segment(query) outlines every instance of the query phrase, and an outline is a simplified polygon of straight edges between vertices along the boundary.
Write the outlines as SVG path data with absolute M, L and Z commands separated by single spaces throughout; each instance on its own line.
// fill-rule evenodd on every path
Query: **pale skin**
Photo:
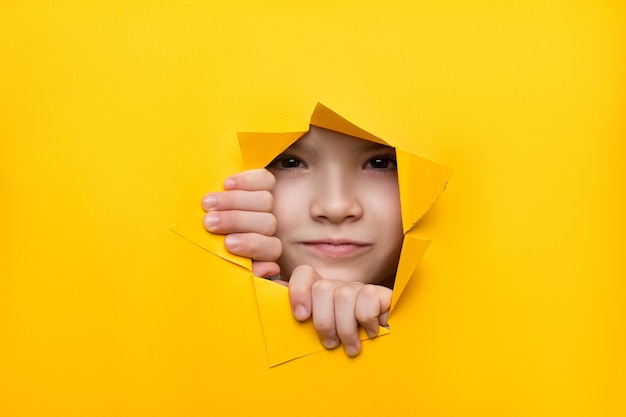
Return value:
M 271 212 L 273 205 L 273 197 L 271 193 L 276 183 L 275 177 L 268 171 L 264 169 L 256 169 L 242 172 L 228 177 L 224 182 L 224 192 L 216 192 L 207 194 L 202 200 L 202 207 L 207 213 L 204 218 L 204 226 L 209 232 L 227 235 L 225 241 L 226 248 L 232 253 L 253 259 L 253 273 L 260 277 L 270 277 L 278 274 L 281 270 L 276 262 L 282 252 L 282 246 L 280 240 L 273 236 L 276 230 L 276 218 Z
M 402 240 L 394 153 L 388 148 L 333 132 L 315 128 L 265 169 L 247 171 L 233 175 L 224 181 L 225 192 L 207 194 L 201 203 L 206 212 L 204 225 L 210 232 L 226 234 L 225 245 L 230 252 L 253 258 L 253 271 L 257 276 L 270 277 L 281 272 L 289 281 L 277 281 L 288 286 L 292 313 L 297 320 L 304 321 L 311 319 L 323 345 L 330 350 L 342 344 L 347 356 L 357 356 L 362 347 L 358 331 L 362 326 L 370 338 L 376 336 L 380 326 L 386 326 L 392 291 L 392 285 Z M 298 198 L 292 198 L 296 189 Z

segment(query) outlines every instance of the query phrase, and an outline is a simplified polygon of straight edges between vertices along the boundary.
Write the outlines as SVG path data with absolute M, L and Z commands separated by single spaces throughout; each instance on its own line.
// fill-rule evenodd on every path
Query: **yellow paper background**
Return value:
M 626 322 L 624 186 L 625 12 L 621 2 L 554 1 L 513 4 L 492 1 L 380 2 L 145 2 L 136 0 L 52 3 L 5 1 L 0 9 L 0 415 L 331 415 L 520 416 L 589 415 L 618 416 L 626 414 Z M 286 131 L 300 131 L 299 120 L 282 120 L 281 109 L 306 113 L 317 100 L 351 110 L 347 120 L 368 120 L 367 129 L 382 138 L 410 138 L 411 151 L 456 170 L 446 191 L 419 227 L 433 242 L 394 310 L 392 334 L 365 344 L 362 356 L 348 360 L 340 350 L 306 357 L 275 368 L 267 369 L 262 332 L 256 322 L 256 306 L 249 280 L 235 264 L 228 279 L 214 273 L 221 261 L 172 234 L 168 228 L 198 205 L 201 194 L 221 186 L 208 178 L 223 177 L 241 164 L 235 131 L 269 131 L 280 117 Z

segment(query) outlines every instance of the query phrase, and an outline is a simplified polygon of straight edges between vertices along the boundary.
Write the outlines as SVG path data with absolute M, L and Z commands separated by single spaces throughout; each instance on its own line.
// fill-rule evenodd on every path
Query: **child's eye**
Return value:
M 274 159 L 270 164 L 266 167 L 270 169 L 287 170 L 291 170 L 301 168 L 307 168 L 306 164 L 298 158 L 290 155 L 280 155 Z
M 378 156 L 371 159 L 366 163 L 364 167 L 365 169 L 384 170 L 396 170 L 397 166 L 396 161 L 394 157 L 386 156 Z

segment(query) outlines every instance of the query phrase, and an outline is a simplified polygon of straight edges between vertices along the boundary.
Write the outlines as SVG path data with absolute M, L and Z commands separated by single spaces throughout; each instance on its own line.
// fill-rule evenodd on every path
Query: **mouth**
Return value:
M 302 245 L 314 254 L 320 256 L 334 258 L 343 258 L 357 256 L 362 254 L 368 251 L 371 245 L 367 243 L 349 240 L 326 239 L 322 240 L 308 241 L 301 242 Z

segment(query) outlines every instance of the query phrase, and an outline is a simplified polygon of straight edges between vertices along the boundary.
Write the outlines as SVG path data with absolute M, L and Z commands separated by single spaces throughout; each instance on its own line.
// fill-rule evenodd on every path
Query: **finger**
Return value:
M 349 356 L 357 356 L 361 350 L 361 343 L 358 331 L 358 323 L 355 317 L 355 309 L 360 287 L 353 285 L 344 285 L 335 289 L 334 300 L 334 305 L 336 328 L 337 333 L 344 347 L 345 353 Z
M 337 334 L 335 309 L 334 302 L 334 292 L 338 285 L 336 281 L 326 280 L 321 279 L 314 282 L 311 290 L 312 304 L 312 312 L 313 324 L 323 345 L 328 349 L 336 348 L 340 343 L 338 334 Z
M 209 232 L 222 234 L 226 234 L 244 232 L 258 233 L 263 235 L 270 236 L 274 234 L 276 230 L 276 219 L 272 213 L 231 210 L 232 211 L 209 212 L 204 215 L 204 226 Z
M 274 262 L 258 261 L 252 261 L 252 270 L 255 276 L 265 278 L 269 278 L 280 274 L 280 268 L 278 264 Z
M 390 310 L 387 310 L 379 316 L 379 325 L 388 329 L 389 329 L 388 319 L 389 311 Z
M 356 319 L 365 330 L 369 337 L 373 338 L 377 336 L 379 331 L 379 317 L 381 314 L 381 304 L 379 300 L 379 294 L 377 286 L 369 285 L 361 287 L 355 307 L 355 315 Z
M 202 207 L 205 211 L 214 211 L 237 210 L 259 212 L 271 212 L 273 205 L 273 197 L 270 191 L 265 190 L 261 191 L 252 191 L 233 190 L 229 191 L 210 193 L 204 196 L 201 203 Z
M 265 169 L 255 169 L 253 170 L 244 171 L 233 175 L 225 179 L 224 184 L 224 188 L 227 190 L 236 190 L 234 189 L 251 191 L 266 190 L 271 191 L 275 184 L 275 176 Z
M 389 288 L 382 286 L 375 286 L 379 294 L 378 298 L 380 305 L 380 313 L 378 319 L 380 325 L 384 327 L 389 328 L 388 320 L 393 292 L 393 290 Z
M 299 321 L 304 321 L 311 317 L 312 311 L 312 295 L 311 290 L 314 282 L 319 278 L 316 272 L 310 266 L 302 265 L 294 269 L 289 280 L 289 296 L 293 316 Z
M 228 251 L 236 255 L 247 257 L 257 261 L 267 261 L 274 262 L 279 258 L 282 252 L 282 246 L 281 242 L 278 238 L 271 236 L 267 236 L 256 233 L 236 233 L 227 235 L 225 239 L 225 245 Z M 275 275 L 281 271 L 279 271 L 274 274 Z

